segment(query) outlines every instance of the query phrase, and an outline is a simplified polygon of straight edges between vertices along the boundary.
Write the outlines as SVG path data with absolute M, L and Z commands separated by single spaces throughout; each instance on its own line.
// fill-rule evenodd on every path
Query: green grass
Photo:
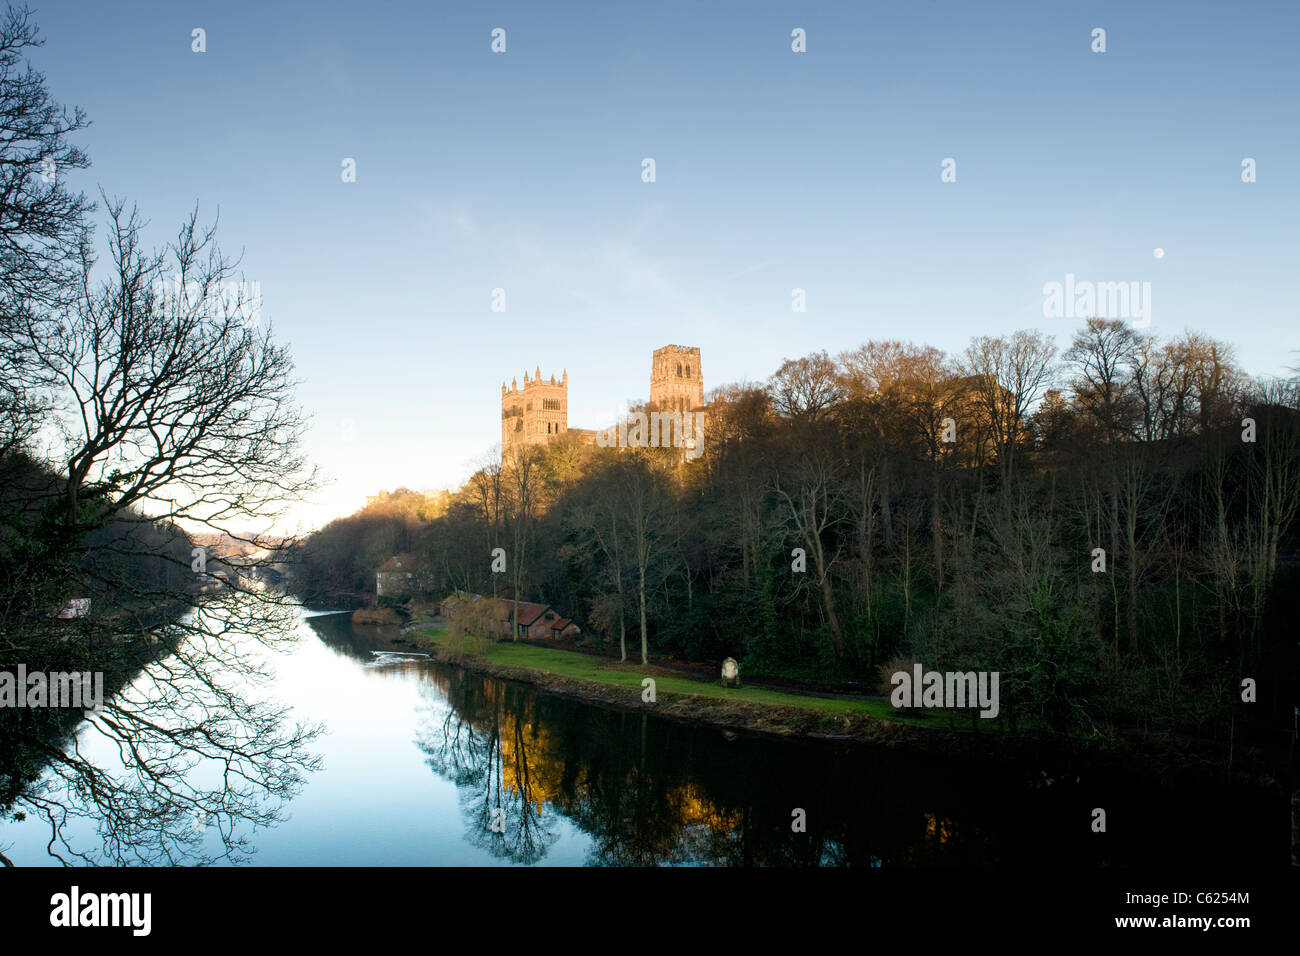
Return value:
M 886 701 L 849 700 L 794 694 L 754 687 L 727 688 L 718 683 L 663 673 L 652 664 L 645 669 L 630 662 L 623 664 L 589 654 L 506 642 L 488 642 L 478 658 L 500 665 L 530 669 L 562 677 L 591 681 L 640 695 L 643 676 L 653 676 L 657 693 L 669 693 L 802 709 L 843 716 L 865 716 L 903 722 L 925 724 L 930 722 L 902 716 Z M 435 644 L 445 630 L 444 626 L 434 625 L 418 630 Z

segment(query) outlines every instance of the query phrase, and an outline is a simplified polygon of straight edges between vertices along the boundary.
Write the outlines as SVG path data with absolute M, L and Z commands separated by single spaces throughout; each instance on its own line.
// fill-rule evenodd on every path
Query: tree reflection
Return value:
M 677 737 L 646 715 L 589 708 L 452 668 L 430 668 L 431 683 L 422 692 L 426 702 L 425 721 L 417 738 L 431 768 L 460 788 L 468 842 L 513 861 L 531 863 L 541 859 L 557 838 L 556 818 L 562 814 L 592 838 L 587 861 L 591 865 L 643 866 L 769 862 L 768 853 L 786 863 L 782 849 L 791 842 L 778 834 L 766 852 L 754 852 L 747 836 L 761 830 L 748 819 L 754 812 L 748 801 L 720 803 L 711 786 L 682 755 L 694 732 L 678 730 Z M 493 833 L 493 823 L 503 820 L 506 833 Z
M 558 810 L 543 778 L 533 765 L 545 753 L 529 697 L 497 682 L 481 694 L 474 694 L 464 674 L 444 690 L 459 691 L 458 706 L 450 707 L 432 729 L 421 731 L 419 744 L 433 770 L 454 782 L 460 791 L 460 802 L 467 821 L 466 840 L 498 857 L 527 865 L 541 860 L 559 836 L 552 820 Z M 433 688 L 422 689 L 426 702 L 432 703 Z
M 10 741 L 21 741 L 27 762 L 47 761 L 44 774 L 26 787 L 8 794 L 10 811 L 18 820 L 31 813 L 49 824 L 48 853 L 65 864 L 136 865 L 239 863 L 251 857 L 251 833 L 281 821 L 283 804 L 299 790 L 306 775 L 320 766 L 307 747 L 322 728 L 293 721 L 287 707 L 258 695 L 270 677 L 266 652 L 292 640 L 297 611 L 274 595 L 241 588 L 200 606 L 179 621 L 156 631 L 165 648 L 142 671 L 63 740 L 8 726 Z M 90 821 L 98 834 L 100 847 L 85 845 L 79 821 Z M 17 754 L 11 750 L 5 763 L 12 766 Z M 25 730 L 49 730 L 37 724 Z
M 460 789 L 468 842 L 512 861 L 532 863 L 542 859 L 556 838 L 561 815 L 591 838 L 585 862 L 601 866 L 908 866 L 965 863 L 997 859 L 998 849 L 984 829 L 965 819 L 996 819 L 1019 812 L 999 799 L 999 788 L 974 784 L 955 798 L 952 765 L 877 751 L 740 736 L 657 718 L 650 713 L 596 707 L 435 663 L 425 670 L 424 717 L 417 739 L 430 767 Z M 492 833 L 495 811 L 504 811 L 506 834 Z M 793 827 L 795 809 L 802 810 L 803 829 Z
M 712 805 L 708 799 L 681 777 L 681 769 L 659 749 L 668 739 L 656 735 L 648 747 L 646 714 L 619 714 L 622 741 L 633 744 L 631 752 L 604 754 L 584 793 L 586 799 L 576 807 L 575 820 L 594 837 L 588 862 L 598 865 L 644 866 L 691 862 L 716 856 L 715 841 L 728 835 L 737 819 Z

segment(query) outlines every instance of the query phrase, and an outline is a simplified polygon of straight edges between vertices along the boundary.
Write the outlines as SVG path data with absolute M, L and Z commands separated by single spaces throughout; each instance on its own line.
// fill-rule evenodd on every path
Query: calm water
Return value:
M 581 703 L 428 661 L 386 662 L 371 652 L 394 646 L 374 629 L 353 629 L 346 615 L 303 616 L 296 645 L 272 658 L 274 694 L 300 718 L 323 722 L 327 730 L 310 745 L 324 764 L 284 806 L 284 822 L 246 832 L 250 863 L 265 865 L 808 865 L 908 866 L 1216 864 L 1252 866 L 1286 861 L 1287 820 L 1282 800 L 1200 781 L 1137 784 L 1130 773 L 1060 763 L 1012 765 L 894 752 L 866 746 L 752 737 Z M 31 819 L 0 826 L 0 848 L 18 865 L 48 865 L 49 823 Z M 105 829 L 92 819 L 67 823 L 68 842 L 97 860 Z M 1089 826 L 1093 807 L 1106 808 L 1109 832 L 1095 835 Z M 806 833 L 792 832 L 795 810 L 806 814 Z M 84 733 L 78 744 L 92 753 L 97 743 Z M 206 850 L 222 844 L 209 834 Z

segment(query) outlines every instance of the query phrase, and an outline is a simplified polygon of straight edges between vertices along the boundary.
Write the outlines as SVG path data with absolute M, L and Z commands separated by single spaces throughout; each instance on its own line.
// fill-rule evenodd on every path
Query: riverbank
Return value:
M 1197 772 L 1231 776 L 1251 785 L 1276 786 L 1281 768 L 1258 752 L 1241 749 L 1231 769 L 1215 762 L 1202 742 L 1160 737 L 1109 734 L 1087 739 L 1010 731 L 1000 721 L 958 717 L 946 711 L 899 712 L 887 700 L 815 696 L 754 687 L 729 688 L 651 664 L 625 663 L 572 651 L 511 642 L 449 640 L 445 624 L 423 622 L 404 629 L 404 635 L 438 660 L 481 674 L 531 685 L 538 689 L 591 702 L 741 732 L 853 742 L 937 754 L 976 756 L 1009 761 L 1033 761 L 1044 767 L 1045 782 L 1064 775 L 1083 762 L 1120 761 L 1152 774 L 1195 768 Z M 643 699 L 645 677 L 654 679 L 654 702 Z

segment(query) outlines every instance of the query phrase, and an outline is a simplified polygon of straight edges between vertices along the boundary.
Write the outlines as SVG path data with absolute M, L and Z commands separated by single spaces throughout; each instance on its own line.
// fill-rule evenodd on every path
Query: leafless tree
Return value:
M 570 521 L 570 527 L 580 549 L 597 555 L 600 566 L 594 577 L 600 582 L 595 604 L 595 616 L 609 625 L 616 617 L 619 637 L 620 661 L 626 661 L 626 560 L 625 553 L 626 522 L 622 517 L 623 503 L 618 485 L 618 452 L 612 452 L 610 458 L 615 467 L 608 471 L 598 471 L 592 483 L 591 496 L 576 509 Z
M 49 478 L 33 490 L 29 520 L 7 528 L 8 564 L 41 583 L 35 607 L 48 595 L 93 594 L 92 613 L 58 635 L 45 617 L 18 600 L 0 622 L 0 651 L 46 670 L 107 670 L 119 686 L 101 713 L 89 715 L 81 733 L 106 738 L 121 755 L 122 767 L 101 766 L 74 741 L 66 747 L 45 726 L 21 724 L 16 738 L 30 759 L 47 764 L 46 776 L 3 801 L 44 817 L 51 826 L 50 851 L 66 862 L 78 857 L 113 862 L 203 862 L 213 857 L 197 837 L 196 818 L 220 827 L 222 855 L 237 858 L 246 851 L 247 828 L 273 823 L 275 799 L 289 797 L 315 762 L 305 749 L 316 728 L 292 724 L 283 706 L 262 700 L 258 689 L 269 676 L 262 657 L 294 637 L 292 602 L 263 581 L 291 541 L 267 532 L 285 508 L 316 488 L 316 476 L 298 447 L 306 424 L 294 402 L 293 366 L 287 349 L 275 343 L 269 326 L 252 327 L 247 301 L 227 293 L 235 268 L 215 246 L 214 230 L 200 230 L 193 215 L 168 250 L 145 252 L 138 212 L 109 201 L 108 267 L 99 279 L 86 246 L 81 247 L 74 293 L 42 309 L 35 306 L 7 330 L 7 344 L 19 351 L 31 386 L 49 412 L 40 444 L 31 450 Z M 78 815 L 99 821 L 105 847 L 98 855 L 71 845 L 66 824 Z M 193 557 L 188 536 L 202 531 L 231 545 L 226 552 Z M 217 787 L 201 787 L 189 773 L 199 763 L 222 768 Z M 146 558 L 162 571 L 142 579 L 138 569 Z M 176 294 L 169 294 L 165 280 L 170 266 Z
M 831 632 L 836 657 L 841 660 L 845 651 L 830 572 L 837 553 L 827 548 L 825 540 L 828 531 L 839 519 L 843 504 L 843 489 L 833 461 L 829 456 L 815 452 L 801 456 L 790 477 L 784 483 L 779 476 L 773 483 L 773 492 L 783 504 L 783 515 L 794 529 L 797 539 L 812 559 L 816 585 L 825 617 Z
M 470 492 L 482 518 L 483 524 L 487 532 L 487 545 L 489 553 L 500 544 L 505 502 L 504 493 L 504 472 L 501 456 L 494 450 L 481 460 L 469 483 Z M 497 598 L 496 576 L 492 575 L 493 595 Z
M 1084 328 L 1077 333 L 1063 358 L 1074 371 L 1072 386 L 1076 400 L 1098 423 L 1107 442 L 1113 443 L 1130 430 L 1134 404 L 1127 388 L 1127 378 L 1139 345 L 1139 337 L 1123 320 L 1088 319 Z
M 786 360 L 774 375 L 770 386 L 775 409 L 783 416 L 806 421 L 817 421 L 842 400 L 844 393 L 836 363 L 823 351 L 798 359 Z
M 630 549 L 637 573 L 642 665 L 648 664 L 648 637 L 647 592 L 656 583 L 651 579 L 671 541 L 667 527 L 672 515 L 661 477 L 653 468 L 648 455 L 635 455 L 622 462 L 618 492 L 621 498 Z
M 7 339 L 11 329 L 42 320 L 41 310 L 65 298 L 74 282 L 80 251 L 88 241 L 89 229 L 86 218 L 92 207 L 84 195 L 67 189 L 66 173 L 89 166 L 87 155 L 67 138 L 89 125 L 81 109 L 68 110 L 51 101 L 43 75 L 24 60 L 27 53 L 43 44 L 26 8 L 9 7 L 0 23 L 0 185 L 0 456 L 13 451 L 27 442 L 38 430 L 42 409 L 24 362 L 29 356 Z
M 49 423 L 57 433 L 48 450 L 64 481 L 61 523 L 67 536 L 81 534 L 132 507 L 148 508 L 152 516 L 223 532 L 233 521 L 248 525 L 272 517 L 316 488 L 316 477 L 298 448 L 306 424 L 293 401 L 292 363 L 287 350 L 273 341 L 270 327 L 249 327 L 247 301 L 224 295 L 235 269 L 214 245 L 215 229 L 199 231 L 195 214 L 182 227 L 175 242 L 166 253 L 148 253 L 141 248 L 139 213 L 120 202 L 110 203 L 110 272 L 102 284 L 92 281 L 93 262 L 84 249 L 77 297 L 46 323 L 29 322 L 11 333 L 11 342 L 28 356 L 36 380 L 53 413 Z M 179 296 L 167 293 L 169 264 L 182 291 Z
M 541 453 L 541 446 L 521 444 L 507 451 L 502 467 L 508 503 L 507 512 L 512 535 L 513 549 L 511 564 L 513 583 L 512 641 L 518 641 L 518 605 L 520 601 L 525 562 L 531 528 L 539 502 L 542 478 L 539 464 Z
M 1022 440 L 1028 414 L 1052 380 L 1056 349 L 1051 339 L 1034 330 L 1019 330 L 1009 338 L 981 336 L 973 339 L 959 362 L 960 372 L 969 378 L 982 410 L 993 430 L 998 457 L 1005 479 L 1011 474 L 1016 449 Z

